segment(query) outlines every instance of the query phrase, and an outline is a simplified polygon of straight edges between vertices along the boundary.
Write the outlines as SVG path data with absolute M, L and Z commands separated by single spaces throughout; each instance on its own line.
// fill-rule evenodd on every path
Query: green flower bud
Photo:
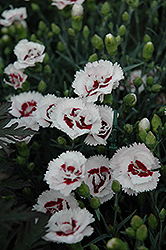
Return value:
M 132 7 L 135 8 L 137 8 L 139 4 L 139 0 L 126 0 L 127 4 Z
M 81 30 L 82 26 L 82 18 L 78 16 L 74 18 L 72 18 L 72 28 L 75 29 L 76 32 L 79 32 Z
M 136 104 L 137 100 L 137 98 L 135 94 L 134 93 L 130 93 L 126 95 L 123 99 L 125 105 L 131 107 L 132 107 Z
M 148 218 L 148 222 L 149 226 L 151 226 L 154 230 L 156 228 L 158 223 L 157 224 L 157 220 L 154 214 L 151 213 L 149 217 Z
M 43 71 L 42 70 L 42 64 L 38 62 L 35 64 L 35 67 L 33 67 L 33 71 L 38 73 L 39 72 Z
M 146 141 L 147 133 L 146 131 L 141 129 L 142 130 L 139 130 L 138 136 L 141 142 L 145 142 Z
M 137 87 L 137 88 L 141 86 L 143 82 L 143 81 L 141 77 L 136 77 L 133 82 L 135 87 Z
M 92 44 L 96 49 L 101 50 L 104 46 L 104 44 L 102 38 L 96 34 L 92 37 L 91 41 L 92 43 Z
M 36 165 L 32 162 L 27 165 L 27 166 L 30 171 L 34 171 L 33 170 L 35 166 Z
M 121 38 L 119 34 L 118 36 L 115 37 L 117 45 L 118 46 L 119 46 L 121 42 Z
M 144 43 L 150 42 L 151 41 L 151 37 L 147 34 L 145 34 L 144 37 Z
M 25 91 L 29 91 L 30 89 L 30 83 L 27 81 L 26 81 L 22 83 L 22 90 Z
M 118 30 L 118 34 L 121 36 L 125 35 L 126 31 L 126 29 L 125 25 L 121 25 Z
M 106 245 L 107 248 L 113 250 L 128 250 L 128 248 L 127 244 L 120 239 L 118 238 L 113 238 L 109 240 Z
M 32 2 L 31 7 L 34 12 L 39 12 L 40 10 L 40 8 L 38 4 L 34 3 L 33 4 Z
M 30 153 L 28 145 L 24 142 L 20 142 L 22 143 L 16 144 L 16 145 L 19 155 L 25 158 L 29 158 Z
M 10 195 L 6 196 L 2 196 L 2 198 L 4 201 L 8 201 L 13 200 L 15 199 L 14 195 Z
M 10 55 L 11 51 L 11 48 L 10 47 L 6 47 L 3 52 L 5 52 L 3 53 L 7 56 Z
M 98 209 L 100 207 L 101 203 L 98 197 L 93 197 L 90 202 L 90 206 L 94 209 Z
M 149 131 L 146 137 L 146 141 L 145 142 L 147 146 L 151 149 L 156 145 L 156 138 L 154 134 L 150 131 Z
M 149 76 L 146 81 L 146 82 L 148 86 L 152 86 L 154 83 L 154 78 L 151 76 Z
M 44 68 L 44 75 L 49 76 L 53 73 L 52 72 L 51 67 L 47 64 Z
M 49 57 L 48 53 L 45 53 L 45 58 L 44 56 L 43 62 L 44 64 L 48 64 L 49 62 Z
M 152 91 L 156 93 L 160 92 L 160 91 L 162 88 L 163 87 L 159 84 L 154 84 L 151 88 Z
M 125 228 L 127 229 L 125 230 L 127 234 L 128 235 L 132 237 L 136 236 L 135 235 L 135 230 L 131 227 L 127 227 L 129 228 Z
M 98 60 L 98 57 L 96 53 L 93 54 L 89 57 L 88 62 L 93 62 Z
M 35 141 L 34 141 L 32 145 L 31 144 L 31 149 L 34 151 L 39 151 L 40 147 L 41 147 L 39 143 Z
M 119 181 L 115 180 L 113 180 L 112 185 L 112 189 L 115 193 L 119 193 L 121 189 L 121 185 L 120 185 Z
M 108 2 L 106 2 L 102 5 L 101 10 L 102 14 L 105 16 L 107 16 L 109 14 L 110 10 L 110 6 Z
M 60 40 L 57 45 L 57 49 L 61 52 L 63 52 L 65 50 L 65 46 L 64 45 Z
M 145 60 L 147 60 L 151 59 L 152 55 L 154 51 L 154 46 L 152 42 L 150 41 L 148 42 L 144 45 L 142 55 Z
M 90 31 L 87 25 L 86 24 L 83 28 L 83 31 L 82 31 L 84 39 L 87 40 L 90 34 Z
M 30 41 L 35 42 L 36 42 L 37 38 L 35 34 L 32 34 L 30 37 Z
M 136 249 L 141 250 L 148 250 L 148 248 L 146 248 L 146 247 L 142 245 L 143 246 L 140 246 Z
M 1 29 L 1 33 L 4 34 L 8 34 L 9 31 L 7 27 L 2 27 Z
M 105 94 L 104 97 L 104 103 L 107 104 L 112 104 L 113 102 L 113 98 L 112 94 Z
M 92 244 L 90 244 L 90 250 L 100 250 L 96 245 Z
M 11 41 L 11 39 L 9 35 L 8 34 L 4 34 L 1 39 L 2 39 L 2 40 L 5 44 L 9 44 Z
M 162 122 L 160 118 L 157 114 L 154 114 L 151 121 L 153 131 L 157 134 L 161 132 L 162 126 Z
M 115 37 L 110 33 L 106 35 L 105 38 L 105 43 L 107 51 L 110 55 L 115 55 L 117 51 L 117 45 Z
M 159 214 L 159 217 L 162 222 L 164 221 L 166 215 L 166 211 L 165 208 L 162 208 Z
M 157 1 L 152 1 L 151 4 L 151 6 L 150 6 L 152 10 L 154 9 L 157 4 Z
M 128 134 L 131 134 L 133 131 L 133 126 L 130 124 L 126 124 L 123 126 L 123 130 Z
M 139 228 L 143 223 L 143 222 L 142 218 L 137 215 L 134 215 L 132 218 L 130 223 L 133 229 L 135 230 Z
M 42 93 L 43 92 L 46 90 L 47 86 L 47 84 L 42 80 L 41 80 L 38 85 L 38 91 Z
M 27 165 L 26 164 L 26 162 L 25 158 L 24 158 L 21 156 L 17 156 L 16 160 L 15 161 L 18 165 L 23 166 Z
M 136 231 L 136 238 L 141 241 L 147 240 L 146 239 L 148 235 L 148 231 L 147 228 L 145 224 L 142 224 Z
M 59 26 L 54 23 L 52 23 L 51 26 L 51 28 L 54 34 L 58 35 L 59 34 L 61 30 Z
M 57 138 L 58 144 L 62 146 L 65 146 L 67 144 L 66 139 L 60 136 L 60 137 Z
M 111 31 L 113 30 L 114 24 L 111 22 L 109 22 L 108 26 Z
M 76 34 L 74 29 L 70 28 L 69 27 L 68 32 L 69 36 L 74 37 L 75 37 Z
M 90 191 L 88 186 L 83 182 L 82 183 L 77 189 L 78 194 L 81 196 L 86 198 L 90 196 Z
M 130 18 L 128 12 L 126 10 L 122 15 L 122 19 L 123 21 L 128 23 Z
M 45 31 L 47 28 L 46 24 L 41 20 L 38 25 L 39 30 Z
M 139 123 L 138 126 L 139 130 L 144 130 L 148 132 L 150 129 L 150 123 L 148 119 L 147 118 L 143 118 Z

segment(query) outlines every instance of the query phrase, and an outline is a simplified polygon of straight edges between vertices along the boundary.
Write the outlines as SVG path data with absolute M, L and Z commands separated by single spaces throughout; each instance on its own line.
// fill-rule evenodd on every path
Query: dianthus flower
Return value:
M 157 158 L 155 158 L 148 148 L 143 144 L 144 143 L 140 144 L 135 143 L 129 147 L 123 147 L 116 152 L 110 161 L 110 166 L 113 170 L 113 178 L 119 181 L 119 182 L 122 186 L 122 188 L 127 194 L 131 195 L 135 194 L 136 195 L 140 193 L 141 192 L 143 192 L 155 189 L 160 175 L 159 171 L 156 170 L 161 167 Z
M 52 215 L 48 222 L 47 227 L 48 227 L 46 235 L 43 238 L 47 241 L 51 241 L 59 243 L 66 243 L 71 244 L 79 242 L 85 237 L 83 236 L 89 236 L 93 233 L 94 229 L 90 226 L 88 226 L 89 224 L 94 222 L 94 219 L 92 214 L 85 208 L 82 209 L 78 207 L 79 208 L 67 210 L 63 210 L 59 212 Z
M 69 209 L 73 209 L 78 207 L 78 203 L 76 199 L 75 200 L 74 195 L 70 194 L 70 195 L 66 197 L 59 192 L 60 191 L 52 190 L 46 190 L 38 197 L 37 202 L 38 203 L 33 206 L 33 210 L 34 210 L 45 213 L 51 215 L 62 210 Z
M 24 92 L 18 95 L 15 95 L 11 97 L 11 100 L 12 104 L 9 110 L 9 113 L 15 117 L 19 118 L 20 119 L 22 124 L 23 124 L 27 127 L 32 129 L 33 130 L 38 130 L 39 128 L 39 126 L 36 121 L 34 114 L 34 112 L 37 108 L 37 104 L 41 98 L 43 98 L 42 94 L 39 93 L 34 91 L 32 92 L 28 91 L 30 92 Z
M 9 64 L 4 70 L 4 73 L 8 75 L 9 77 L 9 81 L 8 81 L 4 79 L 4 82 L 9 85 L 13 87 L 15 89 L 22 88 L 22 83 L 25 82 L 28 76 L 25 74 L 24 74 L 22 69 L 16 69 L 13 64 Z
M 112 92 L 112 88 L 113 89 L 117 88 L 121 79 L 124 79 L 123 72 L 121 68 L 117 63 L 113 64 L 109 61 L 105 60 L 100 60 L 92 63 L 88 62 L 84 68 L 84 70 L 77 71 L 75 75 L 75 78 L 72 84 L 74 91 L 78 96 L 82 97 L 86 97 L 88 102 L 93 102 L 97 101 L 98 97 L 100 97 L 100 101 L 103 101 L 104 95 L 104 94 L 108 94 Z
M 56 116 L 55 118 L 56 122 L 55 126 L 69 135 L 71 139 L 74 139 L 79 136 L 88 133 L 97 133 L 101 126 L 101 119 L 98 108 L 94 104 L 90 103 L 86 103 L 81 99 L 75 98 L 77 99 L 71 98 L 72 99 L 66 98 L 58 104 L 56 108 Z M 54 121 L 53 123 L 52 127 L 53 125 L 54 127 Z
M 0 25 L 6 26 L 10 26 L 13 23 L 17 21 L 22 23 L 23 27 L 26 28 L 26 22 L 23 20 L 27 18 L 27 12 L 25 7 L 21 7 L 19 8 L 14 8 L 13 10 L 13 8 L 9 10 L 5 10 L 1 15 L 4 19 L 0 19 Z
M 45 56 L 45 53 L 43 54 L 45 47 L 45 46 L 35 42 L 29 41 L 27 39 L 23 39 L 18 42 L 14 49 L 14 53 L 17 57 L 17 61 L 15 62 L 14 63 L 15 68 L 19 69 L 23 69 L 29 67 L 35 66 L 35 63 L 38 62 L 42 62 Z
M 84 178 L 86 158 L 79 152 L 75 151 L 68 151 L 64 153 L 63 153 L 57 158 L 50 161 L 48 165 L 48 169 L 46 172 L 44 179 L 47 183 L 49 185 L 50 189 L 58 190 L 63 194 L 66 196 L 70 194 L 75 189 L 80 186 Z
M 101 203 L 105 202 L 113 197 L 114 193 L 112 189 L 112 172 L 113 172 L 109 166 L 109 159 L 101 155 L 99 156 L 93 156 L 91 157 L 86 161 L 85 168 L 86 175 L 84 181 L 88 186 L 90 190 L 91 195 L 99 198 Z
M 81 4 L 86 0 L 52 0 L 52 5 L 57 7 L 57 8 L 61 10 L 68 5 L 71 5 L 77 3 L 77 4 Z
M 111 107 L 105 106 L 99 106 L 99 111 L 101 118 L 101 126 L 98 132 L 96 133 L 89 133 L 87 137 L 85 139 L 85 143 L 90 145 L 94 145 L 95 146 L 99 144 L 106 145 L 107 141 L 106 141 L 108 138 L 112 130 L 113 120 L 114 112 Z

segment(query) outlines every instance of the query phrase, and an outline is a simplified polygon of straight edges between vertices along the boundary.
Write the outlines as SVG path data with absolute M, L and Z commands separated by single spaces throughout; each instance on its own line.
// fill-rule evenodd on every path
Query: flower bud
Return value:
M 145 142 L 147 146 L 151 149 L 155 146 L 156 142 L 156 138 L 154 134 L 150 131 L 149 131 L 146 137 L 146 141 Z
M 58 144 L 62 146 L 65 146 L 67 144 L 66 139 L 60 136 L 60 137 L 57 138 Z
M 126 29 L 125 25 L 121 25 L 118 30 L 118 34 L 121 36 L 125 35 L 126 31 Z
M 54 23 L 52 23 L 51 26 L 51 28 L 54 34 L 57 35 L 59 34 L 61 30 L 59 26 Z
M 26 165 L 26 161 L 25 158 L 24 158 L 21 156 L 17 156 L 17 158 L 15 160 L 16 163 L 21 166 L 25 166 Z
M 14 195 L 10 195 L 6 196 L 1 196 L 1 197 L 4 201 L 8 201 L 13 200 L 15 199 Z
M 147 118 L 143 118 L 139 123 L 138 126 L 139 130 L 144 130 L 148 132 L 150 129 L 150 123 L 148 119 Z
M 9 44 L 11 41 L 11 39 L 9 35 L 8 34 L 4 34 L 1 39 L 2 39 L 2 40 L 5 44 Z
M 106 35 L 105 38 L 105 43 L 107 51 L 110 55 L 115 55 L 117 51 L 117 45 L 115 37 L 110 33 Z
M 157 114 L 154 114 L 151 121 L 153 131 L 157 134 L 161 132 L 162 126 L 162 122 L 160 118 Z
M 122 19 L 123 21 L 128 23 L 130 18 L 128 12 L 126 10 L 122 15 Z
M 31 7 L 34 12 L 39 12 L 40 10 L 40 8 L 38 4 L 34 3 L 33 4 L 32 2 Z
M 128 235 L 132 237 L 136 236 L 135 235 L 135 230 L 131 227 L 127 227 L 129 228 L 125 228 L 127 229 L 125 230 L 127 234 Z
M 82 19 L 84 10 L 82 5 L 80 4 L 75 3 L 72 8 L 72 18 L 79 17 L 81 17 L 81 21 Z
M 68 32 L 69 36 L 71 37 L 75 37 L 76 34 L 74 29 L 70 28 L 69 27 Z
M 48 28 L 47 27 L 45 23 L 41 20 L 38 25 L 39 30 L 44 31 Z
M 141 246 L 140 246 L 136 249 L 139 250 L 148 250 L 148 248 L 147 248 L 143 245 Z
M 63 52 L 65 50 L 65 46 L 64 45 L 60 40 L 57 45 L 57 49 L 61 52 Z
M 82 31 L 84 39 L 87 40 L 89 36 L 90 32 L 90 31 L 87 25 L 86 24 L 83 28 L 83 31 Z
M 126 124 L 123 126 L 123 130 L 128 134 L 131 134 L 133 131 L 133 126 L 130 124 Z
M 133 229 L 135 230 L 140 227 L 143 223 L 143 222 L 142 218 L 137 215 L 134 215 L 132 218 L 130 223 Z
M 141 129 L 142 130 L 139 130 L 138 136 L 141 142 L 145 142 L 146 141 L 147 133 L 146 131 Z
M 149 76 L 146 81 L 146 83 L 148 86 L 152 86 L 154 83 L 154 78 L 151 76 Z
M 144 43 L 150 42 L 151 41 L 151 37 L 147 34 L 145 34 L 144 37 Z
M 118 46 L 119 46 L 121 42 L 121 38 L 119 34 L 118 36 L 115 37 L 117 45 Z
M 41 147 L 39 143 L 35 141 L 34 141 L 31 146 L 31 149 L 34 151 L 39 151 L 40 147 Z
M 165 208 L 162 208 L 159 214 L 159 217 L 162 222 L 164 221 L 166 215 L 166 211 Z
M 152 41 L 148 42 L 144 45 L 143 49 L 143 53 L 142 54 L 144 59 L 147 60 L 151 59 L 154 49 L 154 46 L 152 42 L 150 42 Z
M 106 246 L 108 249 L 115 250 L 120 250 L 118 249 L 123 250 L 127 250 L 128 248 L 127 244 L 120 239 L 115 237 L 115 238 L 110 239 L 107 243 Z
M 105 16 L 107 16 L 109 14 L 110 10 L 110 6 L 108 2 L 106 2 L 102 5 L 101 10 L 102 14 Z
M 136 231 L 136 239 L 140 240 L 141 241 L 147 240 L 146 239 L 148 235 L 148 231 L 147 228 L 145 224 L 142 224 Z
M 6 56 L 10 55 L 11 51 L 11 48 L 7 46 L 8 47 L 5 47 L 4 51 L 3 51 Z
M 42 70 L 42 64 L 38 62 L 35 64 L 35 67 L 33 67 L 33 71 L 38 73 L 39 72 L 43 71 Z
M 42 93 L 43 92 L 46 90 L 47 86 L 47 84 L 42 80 L 41 80 L 38 85 L 38 91 Z
M 98 60 L 98 57 L 96 53 L 93 54 L 89 57 L 88 62 L 93 62 Z
M 27 166 L 30 171 L 34 171 L 33 170 L 35 166 L 36 165 L 32 162 L 27 165 Z
M 46 76 L 50 76 L 52 73 L 51 67 L 47 64 L 46 66 L 45 64 L 44 71 L 44 75 Z
M 137 100 L 137 98 L 135 94 L 134 93 L 130 93 L 126 95 L 123 99 L 124 102 L 126 106 L 132 107 L 136 104 Z
M 43 62 L 44 64 L 48 64 L 49 62 L 49 57 L 48 53 L 45 53 L 45 58 L 44 56 Z
M 120 181 L 114 180 L 113 179 L 112 186 L 112 190 L 116 193 L 120 192 L 121 188 L 121 186 L 119 182 Z
M 95 196 L 95 197 L 92 198 L 90 202 L 90 206 L 94 209 L 98 209 L 100 207 L 101 203 L 99 198 Z
M 111 93 L 109 94 L 105 94 L 104 97 L 104 103 L 107 104 L 112 104 L 113 102 L 113 97 Z
M 90 250 L 100 250 L 96 245 L 92 244 L 90 244 Z
M 137 8 L 139 4 L 139 0 L 126 0 L 127 4 L 133 8 Z
M 163 87 L 159 84 L 154 84 L 151 88 L 152 92 L 159 93 L 157 92 L 161 92 L 160 91 L 162 88 Z
M 28 145 L 24 142 L 20 142 L 22 143 L 16 144 L 16 145 L 19 155 L 25 158 L 29 158 L 30 153 Z
M 141 86 L 143 82 L 143 81 L 141 77 L 136 77 L 133 82 L 135 87 L 137 87 L 137 88 Z
M 26 81 L 22 83 L 22 90 L 25 91 L 29 91 L 30 89 L 30 83 L 27 81 Z
M 90 196 L 90 191 L 88 186 L 83 182 L 82 183 L 77 189 L 78 194 L 81 196 L 86 198 Z
M 158 223 L 157 224 L 157 220 L 154 214 L 151 213 L 149 217 L 148 218 L 148 222 L 149 226 L 151 226 L 154 230 L 156 228 Z
M 92 43 L 92 44 L 96 49 L 101 50 L 104 46 L 104 44 L 102 38 L 96 34 L 92 37 L 91 41 Z
M 1 29 L 1 33 L 4 34 L 8 34 L 8 30 L 9 31 L 7 27 L 2 27 Z
M 32 34 L 30 37 L 30 41 L 35 42 L 36 42 L 37 38 L 35 34 Z

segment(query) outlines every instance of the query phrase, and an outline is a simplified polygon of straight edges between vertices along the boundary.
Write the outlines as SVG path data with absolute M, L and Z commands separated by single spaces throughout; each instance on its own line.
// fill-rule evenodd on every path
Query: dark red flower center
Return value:
M 69 185 L 76 182 L 80 179 L 80 177 L 82 174 L 82 172 L 74 167 L 75 166 L 66 166 L 65 162 L 64 164 L 61 165 L 61 167 L 64 172 L 65 177 L 64 178 L 64 184 L 65 182 L 68 186 Z
M 131 162 L 128 166 L 128 172 L 132 174 L 132 175 L 136 175 L 140 177 L 145 177 L 152 176 L 153 174 L 153 172 L 147 169 L 147 168 L 141 161 L 137 160 L 136 159 L 135 164 L 132 160 Z
M 57 200 L 55 201 L 51 201 L 53 200 L 46 202 L 48 203 L 45 203 L 44 207 L 46 210 L 46 214 L 48 214 L 52 215 L 56 212 L 63 210 L 64 204 L 62 203 L 66 203 L 66 206 L 69 210 L 70 208 L 70 207 L 67 201 L 61 198 L 57 198 Z
M 76 233 L 74 232 L 80 228 L 80 226 L 77 227 L 77 221 L 73 219 L 72 219 L 71 223 L 69 222 L 64 222 L 63 224 L 69 225 L 68 230 L 64 231 L 66 232 L 60 231 L 59 231 L 55 233 L 59 236 L 65 236 L 70 235 Z
M 99 89 L 107 87 L 109 85 L 109 81 L 113 78 L 112 77 L 111 75 L 110 77 L 106 78 L 104 82 L 99 82 L 98 80 L 94 80 L 94 83 L 91 89 L 89 90 L 88 90 L 86 85 L 85 84 L 85 88 L 87 92 L 87 96 L 91 96 L 96 94 L 98 90 Z M 91 76 L 90 74 L 89 76 Z
M 29 101 L 22 104 L 21 109 L 20 111 L 19 109 L 19 111 L 21 115 L 21 117 L 27 117 L 32 114 L 32 112 L 36 110 L 37 108 L 36 107 L 37 103 L 36 102 L 32 100 L 33 101 Z

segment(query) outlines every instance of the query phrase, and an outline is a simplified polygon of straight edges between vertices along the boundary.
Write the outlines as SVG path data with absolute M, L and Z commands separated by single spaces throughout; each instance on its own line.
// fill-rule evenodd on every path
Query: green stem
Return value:
M 117 215 L 118 201 L 118 193 L 116 193 L 115 196 L 115 211 L 114 218 L 113 231 L 113 236 L 117 235 L 116 234 L 116 225 Z
M 159 241 L 158 246 L 159 244 L 159 249 L 162 249 L 160 248 L 161 244 L 162 236 L 163 224 L 161 220 L 160 221 L 160 226 L 159 237 Z

